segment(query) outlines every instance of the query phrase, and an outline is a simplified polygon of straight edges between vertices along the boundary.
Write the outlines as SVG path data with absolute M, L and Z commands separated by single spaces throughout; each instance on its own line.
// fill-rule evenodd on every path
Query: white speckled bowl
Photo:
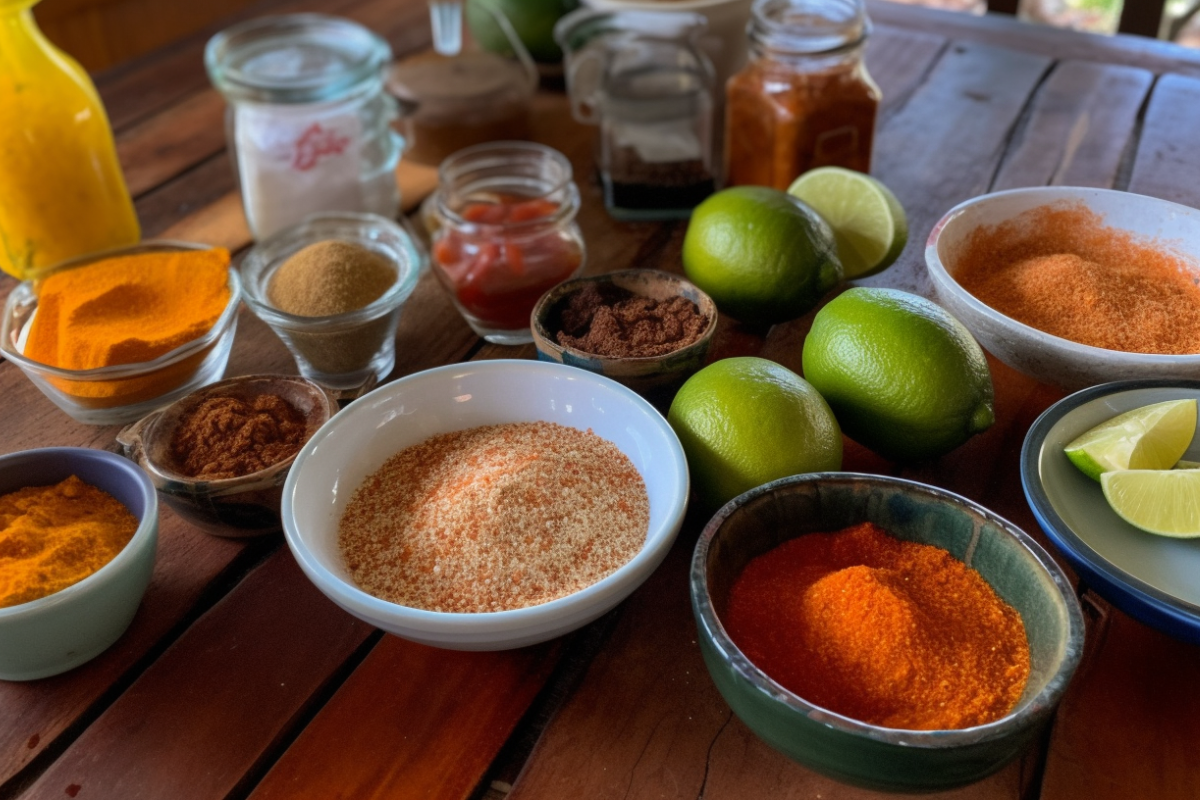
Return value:
M 558 364 L 518 360 L 497 360 L 450 365 L 413 374 L 384 385 L 346 407 L 309 440 L 295 460 L 284 487 L 282 515 L 286 540 L 303 571 L 324 594 L 352 615 L 400 637 L 439 647 L 464 650 L 499 650 L 529 645 L 573 631 L 607 612 L 639 586 L 665 557 L 683 520 L 688 491 L 688 472 L 681 445 L 665 419 L 646 401 L 624 386 L 590 372 Z M 339 520 L 354 490 L 392 455 L 435 435 L 489 424 L 546 421 L 591 431 L 615 444 L 637 468 L 646 485 L 650 507 L 649 531 L 643 548 L 633 559 L 599 582 L 559 600 L 520 609 L 475 614 L 435 612 L 403 606 L 374 597 L 355 586 L 337 544 Z
M 983 347 L 1006 364 L 1041 381 L 1071 390 L 1121 379 L 1200 378 L 1200 355 L 1138 354 L 1092 347 L 1059 338 L 1013 320 L 975 298 L 955 281 L 955 260 L 971 232 L 979 227 L 999 225 L 1033 208 L 1057 202 L 1081 202 L 1103 217 L 1106 225 L 1160 241 L 1196 264 L 1196 275 L 1200 280 L 1200 210 L 1146 196 L 1105 189 L 1064 187 L 1040 187 L 999 192 L 978 197 L 956 206 L 939 221 L 930 234 L 926 247 L 926 264 L 940 302 L 970 330 Z

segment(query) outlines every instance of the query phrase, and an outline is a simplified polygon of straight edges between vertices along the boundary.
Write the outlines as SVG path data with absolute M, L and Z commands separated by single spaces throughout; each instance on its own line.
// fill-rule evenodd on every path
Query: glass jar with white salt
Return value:
M 254 19 L 220 32 L 206 46 L 205 61 L 211 82 L 227 99 L 227 135 L 250 229 L 258 240 L 320 211 L 366 212 L 394 218 L 400 199 L 394 172 L 404 141 L 389 125 L 397 117 L 396 101 L 384 92 L 383 71 L 392 58 L 390 48 L 382 38 L 352 21 L 318 14 L 297 14 Z

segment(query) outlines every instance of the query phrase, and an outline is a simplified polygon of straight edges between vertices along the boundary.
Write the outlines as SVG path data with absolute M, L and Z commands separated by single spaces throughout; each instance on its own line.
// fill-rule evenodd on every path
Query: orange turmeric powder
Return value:
M 933 730 L 966 728 L 994 721 L 1010 711 L 1022 695 L 1030 670 L 1029 650 L 1021 615 L 999 598 L 981 576 L 940 548 L 896 539 L 869 522 L 836 533 L 805 535 L 784 543 L 749 563 L 732 588 L 724 624 L 733 640 L 752 662 L 784 687 L 813 704 L 870 724 L 910 730 Z
M 72 476 L 56 485 L 25 488 L 0 496 L 0 608 L 26 603 L 53 594 L 90 576 L 114 558 L 131 540 L 140 523 L 123 504 L 105 492 Z
M 228 269 L 230 254 L 224 247 L 201 251 L 189 250 L 144 253 L 106 259 L 84 266 L 51 274 L 38 285 L 38 310 L 32 321 L 23 355 L 49 366 L 79 370 L 150 361 L 204 335 L 212 328 L 229 302 Z

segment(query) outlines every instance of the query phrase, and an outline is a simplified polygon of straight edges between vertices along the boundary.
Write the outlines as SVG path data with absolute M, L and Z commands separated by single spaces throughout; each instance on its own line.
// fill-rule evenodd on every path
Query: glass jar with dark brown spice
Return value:
M 869 172 L 876 114 L 881 94 L 863 64 L 863 50 L 870 28 L 863 0 L 756 0 L 748 29 L 751 51 L 748 65 L 727 83 L 726 178 L 727 185 L 761 185 L 784 189 L 801 173 L 819 166 L 839 166 Z

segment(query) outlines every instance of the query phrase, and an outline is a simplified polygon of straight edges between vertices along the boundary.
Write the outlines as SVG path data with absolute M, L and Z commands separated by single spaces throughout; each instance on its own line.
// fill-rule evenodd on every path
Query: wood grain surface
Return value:
M 665 565 L 617 612 L 574 640 L 504 654 L 454 654 L 379 636 L 325 601 L 299 572 L 277 536 L 243 543 L 206 536 L 164 510 L 160 551 L 150 590 L 129 632 L 107 653 L 67 675 L 26 684 L 0 683 L 0 798 L 167 798 L 234 800 L 286 797 L 495 797 L 513 797 L 866 798 L 878 795 L 840 786 L 782 759 L 749 734 L 718 697 L 699 658 L 687 600 L 686 565 L 704 513 L 694 510 Z M 923 263 L 924 235 L 952 204 L 992 189 L 1053 183 L 1115 186 L 1200 205 L 1200 159 L 1193 142 L 1200 102 L 1200 58 L 1169 46 L 1077 35 L 872 3 L 880 24 L 868 50 L 869 65 L 884 92 L 874 171 L 898 193 L 910 215 L 910 242 L 897 266 L 863 283 L 928 292 Z M 1200 745 L 1198 653 L 1106 608 L 1083 669 L 1056 721 L 1051 742 L 992 778 L 946 797 L 1104 800 L 1120 797 L 1194 798 L 1199 793 L 1190 754 Z M 244 249 L 250 242 L 223 139 L 223 101 L 208 85 L 201 58 L 205 36 L 197 36 L 98 78 L 146 232 Z M 998 423 L 937 463 L 899 469 L 847 440 L 846 468 L 902 475 L 964 493 L 1040 536 L 1019 485 L 1017 462 L 1027 427 L 1060 394 L 991 360 Z M 537 98 L 534 134 L 569 155 L 580 187 L 589 273 L 640 265 L 677 271 L 685 223 L 630 224 L 608 218 L 593 167 L 595 132 L 570 120 L 561 93 Z M 396 376 L 469 358 L 532 357 L 533 349 L 484 345 L 472 334 L 433 275 L 426 274 L 406 306 L 398 331 Z M 55 444 L 111 448 L 116 429 L 78 425 L 54 408 L 12 364 L 0 363 L 0 389 L 8 401 L 0 442 L 5 452 Z M 385 35 L 398 55 L 428 46 L 425 4 L 411 0 L 260 0 L 241 16 L 311 9 L 351 16 Z M 764 333 L 722 318 L 713 356 L 761 354 L 796 369 L 811 315 Z M 287 351 L 262 323 L 243 310 L 228 373 L 295 371 Z M 400 177 L 409 205 L 431 187 L 431 172 L 402 166 Z

